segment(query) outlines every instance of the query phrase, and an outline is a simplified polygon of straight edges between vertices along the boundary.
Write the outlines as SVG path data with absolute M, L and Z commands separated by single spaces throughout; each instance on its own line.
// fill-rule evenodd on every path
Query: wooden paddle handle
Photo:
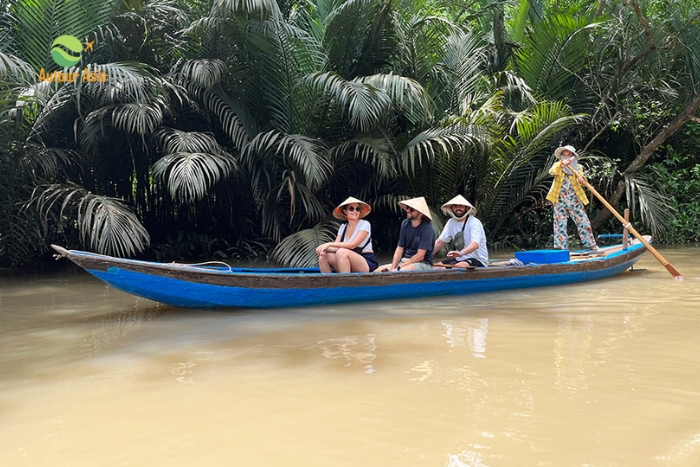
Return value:
M 603 196 L 598 193 L 582 175 L 570 166 L 567 167 L 575 175 L 583 180 L 585 185 L 616 218 L 622 222 L 623 226 L 629 230 L 657 259 L 674 277 L 682 279 L 683 275 L 678 271 L 653 247 L 633 228 L 629 222 L 624 219 L 607 201 Z

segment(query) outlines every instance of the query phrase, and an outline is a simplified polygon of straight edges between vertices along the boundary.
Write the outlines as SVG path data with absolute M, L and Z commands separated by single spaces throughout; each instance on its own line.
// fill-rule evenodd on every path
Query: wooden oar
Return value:
M 622 222 L 623 226 L 631 232 L 656 258 L 677 280 L 683 280 L 683 275 L 677 270 L 654 248 L 632 227 L 630 223 L 623 218 L 605 199 L 603 196 L 598 193 L 582 175 L 570 166 L 567 167 L 578 177 L 583 179 L 585 184 L 590 190 L 616 218 Z

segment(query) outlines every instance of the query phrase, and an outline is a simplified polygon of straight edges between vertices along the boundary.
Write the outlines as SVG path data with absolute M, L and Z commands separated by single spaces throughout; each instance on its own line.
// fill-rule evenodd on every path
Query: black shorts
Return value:
M 372 252 L 368 252 L 370 253 L 361 253 L 361 254 L 366 261 L 368 265 L 369 269 L 369 272 L 373 272 L 378 266 L 378 261 L 374 253 Z
M 452 265 L 456 264 L 458 262 L 465 262 L 474 267 L 484 267 L 484 264 L 482 263 L 478 260 L 474 258 L 468 258 L 464 260 L 461 260 L 461 261 L 456 258 L 450 258 L 442 261 L 443 264 Z

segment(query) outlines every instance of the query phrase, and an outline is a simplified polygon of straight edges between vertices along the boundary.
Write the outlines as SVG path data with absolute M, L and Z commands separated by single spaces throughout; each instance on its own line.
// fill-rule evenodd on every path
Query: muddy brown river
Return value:
M 700 267 L 698 245 L 658 250 L 686 277 L 679 283 L 647 252 L 634 269 L 610 280 L 573 285 L 456 297 L 422 299 L 276 310 L 209 311 L 176 309 L 121 293 L 82 271 L 5 276 L 0 279 L 0 466 L 208 466 L 365 467 L 369 466 L 482 467 L 668 467 L 700 465 Z

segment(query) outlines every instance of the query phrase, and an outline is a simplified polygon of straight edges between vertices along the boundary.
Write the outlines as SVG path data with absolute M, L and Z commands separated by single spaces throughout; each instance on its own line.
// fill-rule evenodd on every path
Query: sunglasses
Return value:
M 361 212 L 362 210 L 362 208 L 358 206 L 359 207 L 356 207 L 350 206 L 345 209 L 350 212 L 356 211 L 357 212 Z
M 406 207 L 406 211 L 408 212 L 412 212 L 416 211 L 417 212 L 417 210 L 414 210 L 416 209 L 410 207 Z

